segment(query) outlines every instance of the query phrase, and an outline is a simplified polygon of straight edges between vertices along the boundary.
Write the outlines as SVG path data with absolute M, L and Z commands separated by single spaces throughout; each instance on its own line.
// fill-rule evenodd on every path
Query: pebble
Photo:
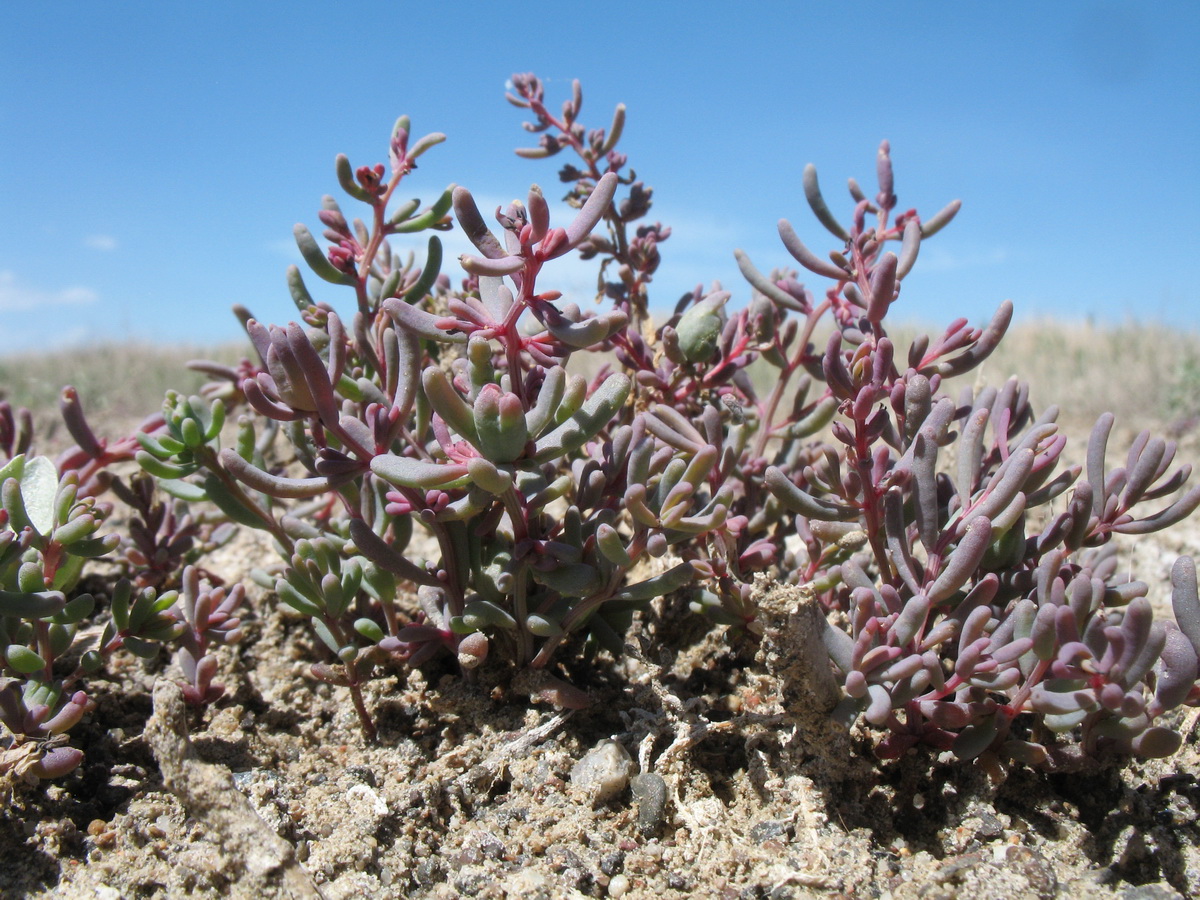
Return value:
M 345 794 L 347 800 L 354 808 L 366 811 L 378 818 L 387 815 L 388 809 L 387 803 L 375 790 L 364 783 L 360 782 L 350 787 Z
M 1172 887 L 1168 883 L 1159 882 L 1126 888 L 1120 893 L 1121 900 L 1182 900 L 1181 895 Z
M 638 830 L 647 837 L 657 832 L 664 819 L 667 799 L 667 787 L 663 778 L 655 773 L 642 773 L 631 778 L 631 790 L 638 804 Z
M 976 837 L 982 841 L 988 841 L 1003 836 L 1004 832 L 1004 826 L 1003 822 L 990 812 L 982 811 L 979 816 L 980 824 L 976 831 Z
M 627 750 L 618 742 L 611 740 L 603 740 L 590 750 L 572 768 L 570 775 L 573 792 L 590 797 L 594 806 L 599 806 L 623 791 L 628 784 L 634 763 Z
M 1041 898 L 1054 898 L 1058 893 L 1058 882 L 1053 866 L 1047 859 L 1035 850 L 1022 846 L 1009 847 L 1006 856 L 1006 866 L 1013 866 L 1025 877 L 1033 891 Z
M 628 892 L 630 888 L 629 878 L 621 873 L 612 877 L 609 882 L 607 890 L 608 896 L 614 898 L 620 898 L 625 896 Z
M 624 852 L 619 850 L 607 854 L 601 857 L 600 864 L 601 871 L 604 875 L 611 876 L 618 874 L 624 862 L 625 856 Z
M 117 833 L 114 827 L 101 819 L 91 820 L 87 828 L 87 833 L 92 837 L 94 845 L 97 849 L 107 849 L 112 847 L 116 844 Z
M 758 844 L 762 844 L 769 840 L 786 840 L 789 823 L 782 821 L 773 821 L 769 820 L 757 823 L 751 827 L 749 834 L 751 840 Z
M 347 776 L 372 788 L 378 787 L 376 775 L 373 770 L 365 766 L 357 765 L 351 765 L 344 771 Z

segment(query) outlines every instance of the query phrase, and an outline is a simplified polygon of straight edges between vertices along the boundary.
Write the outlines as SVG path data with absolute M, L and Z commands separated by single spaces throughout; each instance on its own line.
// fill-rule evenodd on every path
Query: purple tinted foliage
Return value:
M 1099 419 L 1078 465 L 1069 464 L 1055 408 L 1036 412 L 1020 379 L 948 393 L 948 379 L 971 372 L 997 348 L 1013 315 L 1008 302 L 981 328 L 960 320 L 899 347 L 888 326 L 922 246 L 959 213 L 957 199 L 929 217 L 899 206 L 890 144 L 879 145 L 873 200 L 852 180 L 843 216 L 825 199 L 814 167 L 803 170 L 803 198 L 835 244 L 824 256 L 807 246 L 787 219 L 777 223 L 787 267 L 763 271 L 740 249 L 733 253 L 751 292 L 744 305 L 721 283 L 699 284 L 658 324 L 649 317 L 651 287 L 671 228 L 646 221 L 654 196 L 618 150 L 626 113 L 619 105 L 607 130 L 584 127 L 580 84 L 556 112 L 534 74 L 513 75 L 508 101 L 530 113 L 537 145 L 516 152 L 533 160 L 568 152 L 564 216 L 535 184 L 518 201 L 484 214 L 467 187 L 449 184 L 430 205 L 395 199 L 417 158 L 446 138 L 437 132 L 415 140 L 407 116 L 394 123 L 384 163 L 356 167 L 339 155 L 334 168 L 342 190 L 365 209 L 357 219 L 326 195 L 316 213 L 322 233 L 294 226 L 299 253 L 336 303 L 314 297 L 297 266 L 285 276 L 298 321 L 270 326 L 237 306 L 253 355 L 236 366 L 192 362 L 213 379 L 195 397 L 172 393 L 135 436 L 108 443 L 89 428 L 74 390 L 64 389 L 61 410 L 77 445 L 54 466 L 27 460 L 29 418 L 0 405 L 0 448 L 5 454 L 0 542 L 0 633 L 5 649 L 0 717 L 16 741 L 38 746 L 40 772 L 64 774 L 79 758 L 60 738 L 87 708 L 86 695 L 67 690 L 121 648 L 148 657 L 174 642 L 190 701 L 200 708 L 221 698 L 213 647 L 240 638 L 245 592 L 195 568 L 235 524 L 269 533 L 281 557 L 255 578 L 310 625 L 319 642 L 312 677 L 346 690 L 368 738 L 376 729 L 362 687 L 385 666 L 453 665 L 468 680 L 482 667 L 511 668 L 510 684 L 539 702 L 585 707 L 587 686 L 570 681 L 578 655 L 621 654 L 635 614 L 671 594 L 749 642 L 765 630 L 756 605 L 771 581 L 796 583 L 828 613 L 823 642 L 843 693 L 834 717 L 875 727 L 884 758 L 924 745 L 966 758 L 1060 765 L 1112 751 L 1162 757 L 1179 745 L 1169 712 L 1199 702 L 1200 610 L 1194 564 L 1185 557 L 1173 572 L 1176 626 L 1153 619 L 1145 584 L 1122 577 L 1111 536 L 1146 534 L 1175 524 L 1200 504 L 1174 444 L 1142 433 L 1116 468 L 1107 459 L 1112 416 Z M 99 644 L 70 671 L 60 662 L 93 604 L 90 595 L 67 598 L 85 559 L 115 550 L 129 577 L 114 589 Z M 597 264 L 596 297 L 572 303 L 552 286 L 567 253 Z M 445 273 L 439 232 L 458 227 L 471 242 L 457 290 Z M 109 486 L 134 511 L 125 537 L 95 534 L 111 509 L 94 498 Z M 133 458 L 147 474 L 117 481 L 110 467 Z M 424 232 L 423 256 L 392 246 Z
M 213 681 L 218 665 L 217 659 L 209 651 L 215 645 L 229 645 L 237 642 L 242 636 L 239 608 L 245 601 L 245 588 L 240 583 L 229 589 L 202 581 L 199 571 L 193 566 L 187 566 L 182 572 L 182 590 L 172 612 L 186 626 L 178 640 L 177 658 L 187 682 L 181 685 L 185 699 L 189 704 L 199 707 L 213 703 L 224 694 L 224 686 Z
M 540 187 L 486 219 L 466 187 L 452 187 L 423 214 L 415 201 L 389 213 L 388 199 L 406 173 L 407 119 L 393 132 L 391 175 L 337 161 L 343 188 L 372 211 L 353 227 L 330 197 L 319 214 L 332 250 L 324 254 L 304 226 L 295 229 L 302 253 L 319 278 L 354 289 L 358 311 L 346 326 L 330 305 L 314 303 L 297 271 L 287 277 L 305 323 L 267 328 L 243 316 L 259 359 L 226 394 L 266 422 L 281 423 L 306 472 L 271 471 L 262 440 L 250 433 L 207 468 L 206 485 L 222 472 L 259 494 L 240 520 L 285 533 L 292 563 L 274 585 L 283 600 L 310 618 L 335 661 L 316 666 L 317 676 L 348 687 L 369 732 L 359 685 L 380 661 L 421 664 L 447 651 L 467 672 L 491 659 L 543 670 L 572 639 L 619 654 L 631 613 L 666 592 L 690 590 L 693 608 L 751 635 L 757 632 L 754 577 L 765 572 L 808 586 L 850 629 L 827 631 L 831 658 L 845 680 L 844 717 L 860 714 L 889 733 L 880 750 L 888 756 L 921 742 L 971 757 L 988 751 L 1036 762 L 1050 752 L 1032 739 L 1034 718 L 1053 731 L 1080 727 L 1084 744 L 1155 754 L 1169 748 L 1157 718 L 1192 695 L 1185 632 L 1140 627 L 1139 586 L 1120 583 L 1100 548 L 1113 533 L 1142 533 L 1174 523 L 1200 503 L 1200 487 L 1147 516 L 1134 507 L 1180 490 L 1191 470 L 1172 468 L 1174 445 L 1139 436 L 1122 470 L 1104 469 L 1109 420 L 1101 420 L 1087 450 L 1087 470 L 1059 465 L 1066 441 L 1054 426 L 1055 409 L 1035 417 L 1020 381 L 948 398 L 942 382 L 977 367 L 1003 338 L 1013 311 L 1006 302 L 983 329 L 956 320 L 940 335 L 897 349 L 885 326 L 921 246 L 957 215 L 958 200 L 929 217 L 898 208 L 890 145 L 881 143 L 876 161 L 879 190 L 873 201 L 852 181 L 849 221 L 835 216 L 810 165 L 802 178 L 807 205 L 839 245 L 824 258 L 809 249 L 786 219 L 778 224 L 783 246 L 802 270 L 829 283 L 814 293 L 788 268 L 765 274 L 741 251 L 734 253 L 753 294 L 737 312 L 721 284 L 695 288 L 656 329 L 648 316 L 648 292 L 669 227 L 641 224 L 653 196 L 616 149 L 626 115 L 619 106 L 608 132 L 581 125 L 581 87 L 555 113 L 535 75 L 515 75 L 508 100 L 531 113 L 539 145 L 517 153 L 536 160 L 570 150 L 576 159 L 559 171 L 576 218 L 558 227 Z M 431 237 L 424 266 L 397 267 L 387 237 L 445 225 L 450 210 L 477 252 L 460 257 L 467 276 L 458 292 L 438 273 L 441 243 Z M 538 286 L 570 250 L 598 262 L 597 312 L 587 312 Z M 568 373 L 568 361 L 577 353 L 611 354 L 623 372 L 601 363 L 591 379 Z M 1029 513 L 1062 495 L 1067 507 L 1034 533 Z M 747 371 L 754 364 L 767 373 L 762 396 Z M 289 502 L 315 512 L 308 522 L 288 510 Z M 833 332 L 819 344 L 813 338 L 823 321 Z
M 1191 466 L 1172 467 L 1176 445 L 1143 433 L 1136 438 L 1122 469 L 1105 466 L 1112 415 L 1101 417 L 1088 442 L 1085 467 L 1060 465 L 1067 438 L 1056 427 L 1057 408 L 1035 415 L 1026 385 L 1014 377 L 999 388 L 965 388 L 956 400 L 940 391 L 944 379 L 970 371 L 991 353 L 1007 329 L 1012 306 L 1005 302 L 987 327 L 975 330 L 956 320 L 938 340 L 920 336 L 901 354 L 887 335 L 886 317 L 919 253 L 920 242 L 942 228 L 960 208 L 956 200 L 926 223 L 912 209 L 889 221 L 895 200 L 890 148 L 885 141 L 878 155 L 880 190 L 873 204 L 852 181 L 853 219 L 844 227 L 830 213 L 811 167 L 804 172 L 805 197 L 817 218 L 843 243 L 824 260 L 806 247 L 786 220 L 779 224 L 784 247 L 803 268 L 832 281 L 821 307 L 807 307 L 808 322 L 825 307 L 838 325 L 817 358 L 790 363 L 777 352 L 762 357 L 782 371 L 775 393 L 799 365 L 825 384 L 825 400 L 832 400 L 831 444 L 815 444 L 775 456 L 764 478 L 767 489 L 795 517 L 800 544 L 784 562 L 792 577 L 818 597 L 848 629 L 827 626 L 826 647 L 843 680 L 845 697 L 836 715 L 848 721 L 860 715 L 886 733 L 879 754 L 895 757 L 920 742 L 968 758 L 984 755 L 1030 763 L 1066 764 L 1080 753 L 1053 736 L 1076 732 L 1085 756 L 1105 749 L 1157 757 L 1175 752 L 1180 736 L 1159 720 L 1173 707 L 1198 700 L 1195 639 L 1152 618 L 1144 584 L 1121 579 L 1109 541 L 1113 533 L 1144 534 L 1175 524 L 1200 505 L 1200 485 L 1185 489 Z M 784 308 L 796 294 L 740 256 L 743 272 L 758 291 Z M 1195 590 L 1182 575 L 1176 583 L 1176 608 L 1193 609 Z M 775 433 L 773 399 L 757 442 L 764 451 Z M 1061 496 L 1066 507 L 1054 515 L 1033 512 Z M 1170 497 L 1174 498 L 1148 515 L 1138 505 Z M 886 240 L 901 243 L 897 254 L 883 250 Z
M 192 513 L 185 502 L 176 498 L 163 498 L 158 491 L 154 478 L 147 473 L 139 472 L 130 477 L 128 485 L 120 478 L 111 481 L 112 492 L 132 510 L 116 554 L 126 576 L 138 587 L 152 586 L 156 588 L 176 587 L 185 567 L 224 544 L 232 537 L 233 528 L 228 521 L 209 522 L 207 516 Z M 209 574 L 210 581 L 217 577 Z
M 23 407 L 14 410 L 11 404 L 6 401 L 0 401 L 0 448 L 6 461 L 18 455 L 29 452 L 33 439 L 33 424 L 31 411 Z

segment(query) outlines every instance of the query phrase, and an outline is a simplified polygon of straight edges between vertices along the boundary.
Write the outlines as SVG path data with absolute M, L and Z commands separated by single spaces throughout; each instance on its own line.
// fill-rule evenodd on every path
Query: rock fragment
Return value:
M 572 793 L 581 798 L 590 799 L 594 807 L 602 805 L 625 789 L 628 784 L 634 764 L 627 750 L 618 742 L 611 740 L 603 740 L 585 754 L 573 767 L 570 774 Z

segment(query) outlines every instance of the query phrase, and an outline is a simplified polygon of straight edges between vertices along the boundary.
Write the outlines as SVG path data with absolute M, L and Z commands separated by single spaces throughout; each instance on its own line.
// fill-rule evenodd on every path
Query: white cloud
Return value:
M 54 291 L 47 291 L 20 284 L 14 272 L 7 270 L 0 270 L 0 311 L 7 312 L 29 311 L 43 307 L 90 304 L 98 301 L 99 295 L 92 289 L 82 286 L 72 286 Z
M 936 245 L 928 247 L 922 244 L 915 270 L 931 273 L 999 265 L 1010 259 L 1007 249 L 1003 247 L 996 247 L 986 250 L 964 250 L 958 253 Z
M 85 246 L 91 249 L 107 252 L 115 251 L 118 247 L 118 241 L 114 236 L 105 234 L 93 234 L 85 237 L 84 242 Z

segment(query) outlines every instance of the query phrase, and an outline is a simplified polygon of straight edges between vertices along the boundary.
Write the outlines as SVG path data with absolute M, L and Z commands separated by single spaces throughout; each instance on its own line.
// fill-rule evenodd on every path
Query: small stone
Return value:
M 753 825 L 750 830 L 750 839 L 756 843 L 761 844 L 769 840 L 787 840 L 788 823 L 781 821 L 764 821 Z
M 668 792 L 665 781 L 660 775 L 653 773 L 643 773 L 632 777 L 630 782 L 632 793 L 638 804 L 638 828 L 642 835 L 651 836 L 658 831 L 664 819 Z
M 930 879 L 932 884 L 944 884 L 959 885 L 963 883 L 967 871 L 984 863 L 985 859 L 984 855 L 979 851 L 960 855 L 947 861 L 934 872 Z
M 600 859 L 600 868 L 603 874 L 610 876 L 616 875 L 622 867 L 625 859 L 625 852 L 618 850 L 607 854 Z
M 616 796 L 628 785 L 633 763 L 628 751 L 618 742 L 604 739 L 575 764 L 570 775 L 573 793 L 592 799 L 593 806 L 599 806 Z
M 1058 881 L 1052 865 L 1047 859 L 1035 850 L 1022 846 L 1008 847 L 1006 865 L 1016 867 L 1026 879 L 1033 891 L 1043 900 L 1052 900 L 1058 893 Z
M 468 839 L 478 850 L 482 857 L 495 860 L 503 858 L 506 848 L 500 838 L 490 832 L 484 831 L 475 831 Z
M 373 770 L 365 766 L 359 765 L 353 765 L 346 768 L 345 773 L 347 776 L 372 788 L 378 787 L 376 776 Z
M 491 877 L 486 873 L 472 870 L 458 874 L 454 880 L 453 885 L 462 896 L 477 896 L 488 884 Z
M 1120 893 L 1121 900 L 1182 900 L 1182 896 L 1168 884 L 1163 882 L 1128 887 Z
M 94 846 L 99 849 L 109 849 L 116 845 L 117 832 L 109 823 L 96 819 L 89 823 L 87 830 L 88 834 L 92 837 Z
M 435 884 L 443 880 L 445 875 L 445 866 L 440 858 L 429 858 L 418 863 L 413 872 L 414 880 L 421 885 L 430 885 Z
M 988 812 L 984 811 L 979 816 L 980 824 L 976 831 L 976 836 L 979 840 L 984 841 L 995 839 L 1003 835 L 1004 831 L 1004 825 L 996 816 Z
M 388 811 L 387 803 L 375 790 L 364 783 L 360 782 L 350 787 L 345 794 L 346 799 L 354 809 L 380 818 L 387 815 Z
M 630 888 L 629 878 L 621 873 L 612 877 L 609 882 L 607 890 L 608 896 L 614 898 L 620 898 L 625 896 L 628 892 Z

